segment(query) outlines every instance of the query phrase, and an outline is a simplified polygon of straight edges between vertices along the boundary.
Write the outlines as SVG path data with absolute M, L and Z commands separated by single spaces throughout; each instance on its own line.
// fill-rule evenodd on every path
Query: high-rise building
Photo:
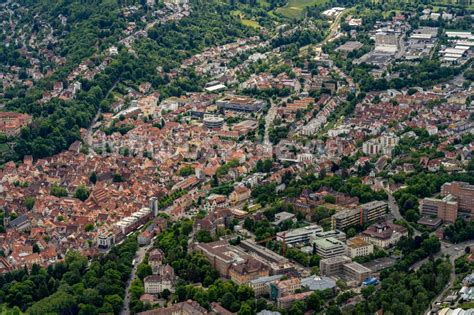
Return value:
M 441 195 L 446 196 L 450 194 L 453 195 L 458 203 L 458 211 L 466 213 L 473 215 L 474 213 L 474 185 L 471 185 L 465 182 L 453 182 L 449 183 L 442 184 L 441 191 Z
M 453 195 L 450 194 L 442 199 L 429 198 L 425 198 L 421 201 L 420 208 L 420 212 L 422 216 L 435 217 L 447 222 L 453 222 L 456 220 L 458 213 L 458 203 Z

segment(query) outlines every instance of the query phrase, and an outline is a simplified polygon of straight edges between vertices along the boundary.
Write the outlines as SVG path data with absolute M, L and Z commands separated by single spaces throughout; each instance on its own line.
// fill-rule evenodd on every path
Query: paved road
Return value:
M 130 300 L 130 295 L 129 291 L 132 283 L 134 281 L 136 277 L 137 266 L 142 262 L 145 257 L 146 254 L 151 247 L 152 247 L 153 243 L 151 243 L 151 244 L 144 247 L 139 247 L 139 248 L 136 253 L 135 258 L 135 263 L 132 269 L 132 271 L 129 280 L 127 281 L 127 285 L 125 295 L 123 306 L 120 315 L 126 315 L 130 314 L 129 306 Z
M 424 313 L 429 314 L 431 310 L 435 307 L 435 302 L 441 302 L 443 298 L 447 295 L 448 292 L 452 287 L 456 278 L 454 261 L 465 254 L 465 248 L 468 246 L 474 246 L 474 241 L 470 240 L 472 241 L 468 241 L 456 244 L 452 244 L 444 242 L 440 242 L 442 243 L 440 254 L 439 256 L 444 255 L 449 255 L 449 259 L 452 266 L 452 268 L 449 280 L 442 292 L 433 300 L 429 308 Z
M 468 241 L 456 244 L 446 243 L 448 242 L 441 241 L 441 248 L 439 252 L 434 255 L 435 259 L 448 255 L 451 263 L 453 265 L 455 260 L 465 254 L 464 250 L 468 246 L 474 246 L 474 241 L 470 240 L 472 241 Z M 428 257 L 412 265 L 409 269 L 416 271 L 425 263 L 430 259 Z
M 393 217 L 397 220 L 402 220 L 403 218 L 401 214 L 400 213 L 398 205 L 395 199 L 391 193 L 387 191 L 386 190 L 388 197 L 388 207 Z
M 270 104 L 271 106 L 265 118 L 265 125 L 264 142 L 264 146 L 271 151 L 272 149 L 272 144 L 269 139 L 269 130 L 272 123 L 275 118 L 277 111 L 277 105 L 272 101 L 274 100 L 270 99 Z

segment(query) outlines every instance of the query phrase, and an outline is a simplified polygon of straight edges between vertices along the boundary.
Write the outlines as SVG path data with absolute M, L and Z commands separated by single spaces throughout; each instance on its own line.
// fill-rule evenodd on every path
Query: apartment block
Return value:
M 376 155 L 380 153 L 382 148 L 382 145 L 376 141 L 371 139 L 363 143 L 363 145 L 362 150 L 364 154 L 369 155 Z

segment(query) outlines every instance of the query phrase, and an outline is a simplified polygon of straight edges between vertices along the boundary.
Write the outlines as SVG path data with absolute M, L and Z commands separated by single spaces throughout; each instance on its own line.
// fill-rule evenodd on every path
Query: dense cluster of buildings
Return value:
M 19 134 L 22 128 L 27 126 L 32 121 L 32 117 L 27 114 L 18 113 L 14 112 L 0 112 L 0 132 L 8 136 L 15 136 Z

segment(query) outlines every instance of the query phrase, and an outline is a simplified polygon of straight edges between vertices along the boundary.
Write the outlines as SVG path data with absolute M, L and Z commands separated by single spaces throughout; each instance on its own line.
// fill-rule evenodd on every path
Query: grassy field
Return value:
M 257 21 L 246 19 L 242 19 L 241 17 L 241 22 L 243 25 L 255 28 L 259 28 L 260 26 L 260 25 Z
M 305 8 L 311 6 L 318 5 L 322 4 L 326 2 L 326 0 L 289 0 L 287 5 L 276 10 L 279 13 L 288 18 L 296 19 L 302 16 Z
M 255 28 L 259 28 L 260 26 L 258 22 L 254 20 L 246 19 L 242 11 L 238 10 L 233 10 L 232 12 L 231 10 L 231 15 L 239 17 L 242 24 L 246 26 Z

